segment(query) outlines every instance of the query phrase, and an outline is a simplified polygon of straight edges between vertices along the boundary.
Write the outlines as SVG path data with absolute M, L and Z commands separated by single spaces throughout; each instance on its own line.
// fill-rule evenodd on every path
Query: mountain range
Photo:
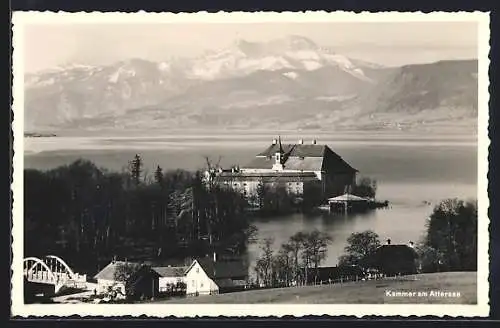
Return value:
M 238 40 L 224 50 L 208 52 L 195 58 L 174 58 L 159 63 L 136 58 L 107 65 L 69 65 L 25 75 L 25 125 L 27 130 L 45 131 L 72 130 L 88 131 L 103 130 L 142 129 L 146 130 L 231 128 L 247 130 L 256 129 L 318 129 L 322 130 L 411 129 L 474 128 L 477 124 L 477 60 L 442 61 L 437 63 L 408 65 L 401 67 L 386 67 L 337 54 L 332 48 L 319 46 L 309 39 L 297 35 L 265 42 L 252 42 Z

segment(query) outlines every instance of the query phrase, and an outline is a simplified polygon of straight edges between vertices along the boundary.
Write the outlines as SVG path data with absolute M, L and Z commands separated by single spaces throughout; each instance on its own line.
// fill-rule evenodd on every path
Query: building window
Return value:
M 199 268 L 196 268 L 196 273 L 199 273 Z
M 195 280 L 192 280 L 192 287 L 195 287 Z
M 200 288 L 203 288 L 204 286 L 203 282 L 200 282 Z

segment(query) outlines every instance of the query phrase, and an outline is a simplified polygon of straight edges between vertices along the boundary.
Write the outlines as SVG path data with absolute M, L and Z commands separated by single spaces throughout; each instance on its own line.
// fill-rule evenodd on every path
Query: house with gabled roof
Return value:
M 141 264 L 136 262 L 120 261 L 113 260 L 93 277 L 97 280 L 97 284 L 96 293 L 103 294 L 112 291 L 123 297 L 128 294 L 129 295 L 152 297 L 156 297 L 158 290 L 158 284 L 159 274 L 151 269 L 148 265 Z M 121 271 L 122 273 L 126 272 L 130 275 L 126 281 L 123 280 L 123 274 L 116 274 Z
M 403 275 L 408 275 L 418 273 L 418 260 L 419 256 L 412 241 L 407 244 L 392 244 L 390 239 L 387 239 L 387 243 L 378 247 L 374 253 L 372 254 L 365 260 L 368 266 L 376 269 L 388 276 Z
M 217 261 L 214 254 L 214 258 L 207 257 L 195 259 L 191 265 L 187 268 L 185 276 L 186 290 L 186 295 L 211 295 L 229 291 L 239 290 L 245 287 L 248 276 L 248 270 L 241 261 Z
M 256 194 L 259 184 L 274 186 L 279 185 L 285 186 L 288 192 L 301 196 L 309 192 L 318 191 L 323 199 L 340 195 L 356 183 L 356 176 L 358 171 L 349 164 L 345 160 L 326 145 L 317 144 L 315 139 L 309 144 L 304 144 L 303 139 L 293 144 L 286 144 L 281 142 L 281 137 L 274 141 L 265 150 L 257 154 L 254 159 L 245 165 L 231 170 L 220 170 L 213 174 L 217 183 L 240 191 L 246 195 Z
M 167 266 L 160 266 L 152 267 L 152 270 L 159 274 L 159 292 L 163 293 L 170 291 L 175 288 L 180 284 L 185 283 L 185 274 L 188 267 L 184 266 Z

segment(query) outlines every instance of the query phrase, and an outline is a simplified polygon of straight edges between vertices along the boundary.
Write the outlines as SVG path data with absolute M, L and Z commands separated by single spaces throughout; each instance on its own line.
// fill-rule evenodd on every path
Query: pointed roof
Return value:
M 185 275 L 185 272 L 188 267 L 184 266 L 180 267 L 165 266 L 161 267 L 154 267 L 151 269 L 158 273 L 161 277 L 181 277 Z
M 279 141 L 279 151 L 282 155 L 284 152 L 282 144 L 281 139 L 281 138 L 280 135 L 278 139 Z
M 122 266 L 129 265 L 140 266 L 140 263 L 135 262 L 117 261 L 112 261 L 110 263 L 94 276 L 94 279 L 114 280 L 115 274 L 119 267 Z
M 331 198 L 328 199 L 329 202 L 336 202 L 355 201 L 368 201 L 368 199 L 354 195 L 350 194 L 344 194 L 339 196 Z
M 217 279 L 234 278 L 243 277 L 248 275 L 248 270 L 245 266 L 242 261 L 216 261 L 214 262 L 212 258 L 207 257 L 196 259 L 186 270 L 186 274 L 189 272 L 196 262 L 199 264 L 208 276 L 209 278 L 213 279 Z

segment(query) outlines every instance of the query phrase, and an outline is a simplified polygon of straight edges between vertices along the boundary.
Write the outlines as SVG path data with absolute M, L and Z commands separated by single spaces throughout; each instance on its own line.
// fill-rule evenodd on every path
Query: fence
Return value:
M 245 290 L 262 289 L 282 288 L 295 287 L 319 286 L 324 285 L 335 285 L 339 284 L 354 283 L 362 281 L 379 280 L 417 280 L 416 275 L 388 275 L 376 274 L 378 275 L 364 276 L 352 276 L 342 277 L 335 279 L 318 279 L 314 281 L 313 280 L 306 282 L 292 282 L 294 281 L 288 283 L 284 282 L 276 282 L 271 285 L 261 285 L 251 284 L 246 287 Z

